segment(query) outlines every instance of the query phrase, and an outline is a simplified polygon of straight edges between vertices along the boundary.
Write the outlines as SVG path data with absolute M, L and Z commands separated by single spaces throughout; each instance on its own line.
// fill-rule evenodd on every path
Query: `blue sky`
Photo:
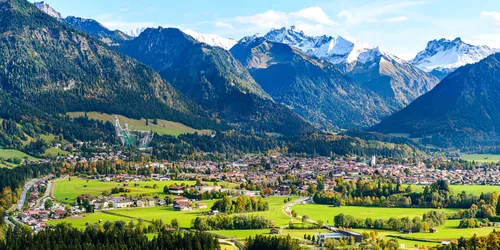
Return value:
M 423 49 L 429 40 L 460 37 L 465 41 L 474 44 L 483 44 L 500 49 L 500 0 L 436 0 L 432 1 L 422 0 L 383 1 L 375 0 L 259 0 L 174 0 L 87 0 L 83 1 L 61 0 L 50 0 L 45 1 L 64 16 L 71 15 L 95 19 L 111 29 L 128 30 L 143 27 L 174 27 L 193 30 L 202 33 L 209 33 L 236 39 L 257 33 L 265 33 L 272 28 L 294 25 L 312 35 L 325 34 L 335 36 L 340 35 L 347 38 L 356 39 L 380 48 L 405 59 L 410 59 Z

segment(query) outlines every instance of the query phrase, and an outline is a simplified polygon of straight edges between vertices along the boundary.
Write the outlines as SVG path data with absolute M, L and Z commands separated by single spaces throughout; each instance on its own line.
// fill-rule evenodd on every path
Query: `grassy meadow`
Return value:
M 128 123 L 130 129 L 139 130 L 152 131 L 159 134 L 177 136 L 181 134 L 198 132 L 200 134 L 210 134 L 213 132 L 210 130 L 197 130 L 187 126 L 181 123 L 168 121 L 164 120 L 158 119 L 158 124 L 153 124 L 151 119 L 147 126 L 145 119 L 138 120 L 125 117 L 126 116 L 117 115 L 119 119 L 122 126 L 125 126 L 125 123 Z M 113 115 L 95 112 L 88 112 L 87 115 L 90 119 L 94 119 L 104 121 L 104 122 L 108 121 L 114 124 L 115 122 L 115 115 Z M 71 112 L 67 114 L 71 117 L 81 117 L 86 114 L 83 112 Z
M 82 194 L 89 194 L 93 196 L 99 196 L 106 190 L 110 191 L 113 187 L 123 187 L 124 183 L 118 182 L 104 182 L 97 180 L 88 180 L 72 177 L 71 180 L 65 179 L 59 179 L 55 181 L 54 192 L 54 198 L 64 202 L 75 202 L 77 197 Z M 149 196 L 159 195 L 160 196 L 165 196 L 163 189 L 164 186 L 177 185 L 185 184 L 191 186 L 196 184 L 196 181 L 177 181 L 152 181 L 128 182 L 128 188 L 132 191 L 126 195 L 136 195 L 143 194 Z M 230 187 L 235 184 L 219 182 L 218 185 L 221 185 Z M 148 186 L 152 187 L 155 183 L 158 187 L 157 189 L 151 188 L 147 188 L 144 186 Z M 208 185 L 212 185 L 215 183 L 209 182 L 203 182 Z M 134 188 L 134 183 L 141 185 Z
M 494 154 L 464 154 L 466 155 L 462 155 L 461 158 L 462 160 L 480 162 L 499 162 L 500 160 L 500 155 Z
M 30 160 L 35 161 L 39 160 L 40 159 L 31 156 L 20 151 L 12 149 L 0 149 L 0 158 L 1 158 L 5 160 L 9 158 L 15 158 L 24 159 L 26 158 Z M 9 168 L 16 167 L 19 165 L 17 164 L 11 163 L 4 161 L 0 161 L 0 168 Z
M 500 193 L 500 186 L 482 185 L 452 185 L 454 184 L 450 185 L 451 190 L 456 194 L 460 193 L 464 191 L 468 194 L 471 194 L 479 196 L 482 193 L 495 192 Z M 420 185 L 412 185 L 413 188 L 415 192 L 422 192 L 424 188 L 424 186 Z
M 349 215 L 360 218 L 384 219 L 388 219 L 392 217 L 407 217 L 413 218 L 418 216 L 420 217 L 425 213 L 432 210 L 436 210 L 437 209 L 415 208 L 396 208 L 374 207 L 349 206 L 335 207 L 330 207 L 329 205 L 313 204 L 299 204 L 292 207 L 292 209 L 296 211 L 299 216 L 308 215 L 313 220 L 323 220 L 324 223 L 332 223 L 334 216 L 342 213 L 346 215 Z M 459 210 L 457 209 L 440 209 L 440 211 L 447 213 L 453 213 Z
M 195 209 L 191 211 L 174 211 L 172 207 L 153 207 L 110 210 L 104 213 L 99 211 L 94 214 L 86 214 L 81 217 L 77 217 L 60 220 L 48 221 L 52 225 L 61 222 L 68 222 L 79 228 L 84 228 L 87 223 L 96 223 L 100 221 L 113 221 L 122 220 L 126 222 L 136 221 L 140 218 L 149 221 L 153 219 L 161 219 L 168 224 L 175 217 L 182 227 L 190 227 L 193 219 L 201 215 L 203 211 L 209 211 L 215 200 L 199 201 L 208 205 L 206 209 Z M 364 207 L 354 206 L 332 207 L 328 205 L 312 204 L 296 204 L 291 209 L 297 212 L 299 216 L 308 215 L 311 219 L 316 221 L 320 220 L 332 225 L 334 216 L 341 213 L 361 218 L 384 219 L 407 216 L 411 218 L 420 217 L 425 213 L 437 209 Z M 470 237 L 475 234 L 479 236 L 487 235 L 495 229 L 491 227 L 470 229 L 458 229 L 459 220 L 448 220 L 444 225 L 437 227 L 438 233 L 424 233 L 402 234 L 396 231 L 378 230 L 378 237 L 386 239 L 397 237 L 399 244 L 403 244 L 405 249 L 416 249 L 415 245 L 420 246 L 433 246 L 442 241 L 454 240 L 460 237 Z M 124 183 L 96 181 L 74 178 L 70 181 L 66 179 L 60 179 L 56 181 L 54 193 L 55 197 L 60 200 L 74 201 L 77 196 L 84 193 L 94 195 L 99 195 L 105 190 L 109 190 L 114 187 L 122 186 Z M 289 217 L 283 212 L 284 200 L 289 197 L 275 196 L 264 198 L 269 204 L 269 211 L 245 213 L 249 214 L 261 215 L 273 221 L 277 227 L 286 226 L 289 222 Z M 129 186 L 132 190 L 131 195 L 145 194 L 149 196 L 158 195 L 163 196 L 163 186 L 167 185 L 184 183 L 188 185 L 194 185 L 196 181 L 148 181 L 139 183 L 140 187 L 133 187 L 134 182 L 128 182 Z M 270 235 L 270 229 L 261 229 L 257 230 L 223 230 L 211 231 L 212 233 L 228 237 L 235 237 L 241 240 L 259 234 Z M 469 186 L 459 185 L 452 185 L 453 191 L 458 192 L 465 191 L 469 193 L 478 194 L 485 192 L 500 191 L 500 186 L 487 186 L 473 185 Z M 280 236 L 289 235 L 296 238 L 303 238 L 304 234 L 316 235 L 327 231 L 323 229 L 316 229 L 294 230 L 286 229 L 280 230 Z M 438 209 L 445 213 L 454 213 L 459 209 Z M 158 184 L 158 189 L 146 188 L 143 186 L 152 186 Z M 368 229 L 352 229 L 358 232 L 370 231 Z M 417 191 L 423 187 L 415 186 Z M 293 201 L 299 197 L 290 197 Z M 214 185 L 208 182 L 205 184 Z M 229 186 L 233 185 L 225 183 Z

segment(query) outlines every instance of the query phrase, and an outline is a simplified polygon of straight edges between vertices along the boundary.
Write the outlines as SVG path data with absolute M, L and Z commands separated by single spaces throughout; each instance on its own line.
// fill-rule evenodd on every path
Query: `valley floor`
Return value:
M 261 215 L 273 221 L 279 229 L 279 235 L 286 235 L 303 240 L 305 234 L 317 237 L 321 233 L 329 232 L 325 229 L 287 229 L 290 219 L 286 212 L 285 207 L 291 204 L 290 209 L 296 211 L 299 217 L 307 214 L 313 222 L 320 220 L 329 225 L 333 224 L 333 217 L 341 213 L 362 218 L 371 218 L 375 219 L 407 216 L 411 218 L 422 215 L 427 212 L 435 209 L 362 207 L 352 206 L 332 207 L 328 205 L 310 204 L 294 204 L 294 201 L 303 200 L 296 196 L 272 196 L 264 199 L 269 203 L 269 211 L 250 213 Z M 83 228 L 89 223 L 101 223 L 107 221 L 115 221 L 122 220 L 127 222 L 142 220 L 147 224 L 154 219 L 161 219 L 167 223 L 176 218 L 179 222 L 181 227 L 190 227 L 193 219 L 201 215 L 205 211 L 209 211 L 215 200 L 208 200 L 198 202 L 207 204 L 207 208 L 185 211 L 174 211 L 172 207 L 159 206 L 155 207 L 106 210 L 60 220 L 50 220 L 49 224 L 53 225 L 63 222 L 67 222 L 79 228 Z M 433 246 L 445 241 L 455 240 L 462 236 L 469 237 L 473 235 L 484 236 L 491 232 L 496 228 L 490 227 L 471 229 L 458 229 L 459 220 L 448 220 L 444 225 L 437 227 L 438 233 L 422 233 L 404 234 L 395 231 L 377 230 L 379 237 L 387 239 L 396 238 L 401 246 L 407 249 L 415 249 L 419 246 Z M 93 180 L 88 181 L 75 178 L 70 181 L 66 179 L 60 179 L 55 181 L 54 197 L 61 201 L 74 202 L 74 197 L 83 193 L 98 195 L 105 190 L 115 187 L 118 183 Z M 147 182 L 138 182 L 142 185 L 133 189 L 132 194 L 142 194 L 147 196 L 162 195 L 162 186 L 174 184 L 179 185 L 183 184 L 194 185 L 195 181 L 151 181 Z M 258 235 L 271 235 L 269 228 L 257 230 L 218 230 L 209 232 L 225 238 L 234 238 L 243 242 L 247 237 Z M 482 186 L 457 186 L 452 187 L 457 191 L 470 191 L 479 187 L 481 192 L 495 190 L 500 187 Z M 454 213 L 459 209 L 438 209 L 445 213 Z M 144 187 L 156 184 L 161 188 L 153 189 Z M 370 229 L 351 229 L 361 233 Z M 291 198 L 291 202 L 284 203 L 286 198 Z M 232 245 L 227 245 L 225 249 L 232 249 Z M 301 223 L 299 219 L 295 219 L 295 223 Z M 228 182 L 224 185 L 231 186 Z M 211 186 L 215 183 L 207 183 Z

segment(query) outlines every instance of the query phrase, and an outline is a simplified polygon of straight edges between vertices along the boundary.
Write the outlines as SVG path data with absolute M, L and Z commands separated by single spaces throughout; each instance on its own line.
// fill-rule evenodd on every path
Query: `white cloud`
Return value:
M 214 25 L 219 28 L 228 29 L 234 29 L 234 26 L 228 23 L 222 22 L 215 22 L 215 24 Z
M 385 22 L 389 23 L 393 23 L 404 22 L 409 20 L 409 17 L 405 16 L 402 16 L 398 17 L 393 17 L 384 19 Z
M 320 7 L 311 7 L 309 8 L 303 9 L 297 12 L 291 13 L 290 16 L 296 18 L 301 18 L 319 23 L 324 25 L 333 26 L 337 24 L 332 20 L 330 18 Z
M 340 12 L 337 15 L 337 17 L 342 19 L 342 18 L 346 20 L 348 22 L 353 22 L 353 14 L 351 12 L 344 10 Z
M 288 13 L 271 10 L 269 10 L 263 13 L 259 13 L 252 16 L 239 16 L 234 19 L 241 24 L 251 25 L 257 28 L 266 28 L 264 29 L 275 28 L 289 25 L 289 18 Z
M 249 16 L 238 16 L 230 21 L 234 27 L 239 26 L 249 32 L 264 32 L 274 28 L 279 28 L 294 25 L 298 28 L 310 34 L 316 34 L 327 29 L 329 27 L 335 27 L 339 25 L 331 19 L 320 7 L 310 7 L 294 12 L 284 12 L 272 10 L 269 10 L 265 12 Z
M 500 12 L 495 12 L 483 11 L 480 13 L 480 17 L 484 19 L 491 19 L 495 25 L 500 25 Z
M 345 20 L 346 24 L 351 25 L 359 25 L 365 22 L 376 22 L 379 20 L 383 20 L 387 22 L 407 21 L 402 18 L 407 16 L 400 16 L 396 18 L 389 16 L 400 15 L 408 8 L 428 3 L 425 1 L 386 1 L 386 2 L 361 5 L 345 10 L 340 11 L 336 16 Z

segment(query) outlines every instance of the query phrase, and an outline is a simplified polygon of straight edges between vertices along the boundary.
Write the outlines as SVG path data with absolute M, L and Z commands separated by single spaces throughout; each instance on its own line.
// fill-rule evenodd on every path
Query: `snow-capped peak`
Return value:
M 214 46 L 220 47 L 227 50 L 231 49 L 237 42 L 236 40 L 221 37 L 217 35 L 213 34 L 203 34 L 196 32 L 192 30 L 183 30 L 183 32 L 191 36 L 198 41 L 209 45 Z
M 452 40 L 444 39 L 444 38 L 437 40 L 433 40 L 429 42 L 424 50 L 418 53 L 416 57 L 410 61 L 413 64 L 423 70 L 429 72 L 434 70 L 445 71 L 449 72 L 459 67 L 469 64 L 475 63 L 494 53 L 498 52 L 498 50 L 487 47 L 489 46 L 481 45 L 478 46 L 465 43 L 459 37 Z
M 305 52 L 312 54 L 321 46 L 329 42 L 334 38 L 325 36 L 308 36 L 302 31 L 293 26 L 289 28 L 284 27 L 280 29 L 273 29 L 265 35 L 265 38 L 270 41 L 288 44 L 298 48 Z
M 62 19 L 63 17 L 60 13 L 51 7 L 50 5 L 43 1 L 39 2 L 35 2 L 34 5 L 39 9 L 45 13 L 57 19 Z
M 369 59 L 376 59 L 375 56 L 379 56 L 381 54 L 378 49 L 361 42 L 347 39 L 341 36 L 335 37 L 323 35 L 324 36 L 308 36 L 302 31 L 293 26 L 289 28 L 274 29 L 265 35 L 265 38 L 271 41 L 288 44 L 298 48 L 305 52 L 320 58 L 325 59 L 335 64 L 352 63 L 360 60 L 364 63 Z

